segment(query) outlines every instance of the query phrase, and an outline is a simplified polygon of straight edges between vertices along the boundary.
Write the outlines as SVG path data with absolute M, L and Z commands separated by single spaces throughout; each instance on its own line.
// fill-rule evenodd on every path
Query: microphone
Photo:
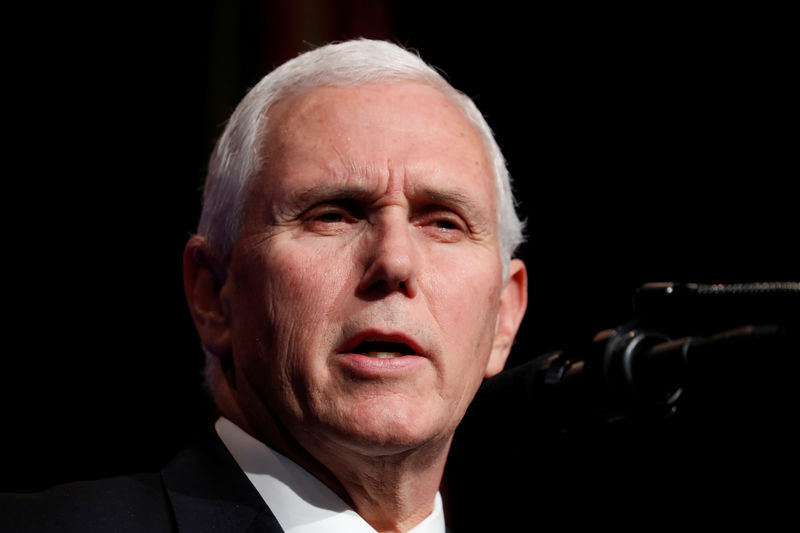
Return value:
M 800 307 L 800 283 L 721 284 L 707 285 L 670 283 L 646 284 L 638 290 L 633 304 L 640 317 L 629 324 L 598 334 L 592 345 L 579 351 L 560 351 L 543 355 L 531 362 L 546 396 L 560 409 L 565 424 L 610 423 L 633 418 L 663 419 L 676 413 L 686 401 L 687 393 L 693 403 L 713 401 L 718 405 L 740 405 L 744 393 L 753 403 L 773 398 L 789 375 L 793 376 L 800 352 L 798 311 Z
M 486 380 L 457 430 L 447 467 L 449 497 L 466 509 L 521 508 L 528 516 L 557 525 L 602 517 L 639 527 L 655 517 L 676 519 L 676 525 L 701 517 L 740 516 L 739 509 L 757 509 L 759 521 L 772 510 L 791 509 L 791 496 L 773 483 L 774 472 L 785 472 L 796 456 L 797 440 L 793 430 L 797 419 L 798 312 L 800 308 L 800 283 L 712 284 L 661 283 L 644 285 L 635 292 L 635 320 L 596 335 L 594 341 L 539 356 Z M 718 510 L 715 502 L 725 502 Z
M 667 415 L 675 412 L 688 385 L 704 388 L 703 393 L 708 396 L 727 384 L 733 375 L 755 380 L 763 379 L 765 372 L 780 372 L 782 366 L 794 365 L 800 352 L 797 347 L 797 335 L 779 324 L 745 326 L 721 332 L 708 337 L 690 336 L 672 340 L 659 332 L 634 328 L 619 328 L 607 339 L 583 355 L 576 356 L 566 352 L 558 352 L 541 359 L 542 382 L 545 388 L 564 388 L 563 399 L 573 404 L 577 401 L 604 407 L 607 420 L 612 421 L 635 412 Z M 751 385 L 766 385 L 762 382 Z

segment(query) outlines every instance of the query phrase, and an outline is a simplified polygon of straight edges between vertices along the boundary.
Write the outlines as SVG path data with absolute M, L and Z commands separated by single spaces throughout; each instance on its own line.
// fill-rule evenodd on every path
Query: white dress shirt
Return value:
M 215 425 L 216 431 L 225 445 L 267 504 L 286 533 L 377 533 L 374 529 L 327 486 L 294 462 L 251 436 L 226 418 L 220 418 Z M 437 492 L 432 513 L 407 533 L 446 533 L 441 497 Z

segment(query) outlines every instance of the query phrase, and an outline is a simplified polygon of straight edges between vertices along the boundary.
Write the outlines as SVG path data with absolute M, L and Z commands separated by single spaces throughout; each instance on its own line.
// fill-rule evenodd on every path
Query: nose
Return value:
M 413 299 L 418 290 L 418 282 L 419 254 L 412 235 L 413 229 L 404 213 L 397 212 L 383 217 L 371 227 L 365 239 L 365 266 L 364 273 L 358 288 L 359 292 L 362 296 L 373 298 L 380 297 L 397 292 Z

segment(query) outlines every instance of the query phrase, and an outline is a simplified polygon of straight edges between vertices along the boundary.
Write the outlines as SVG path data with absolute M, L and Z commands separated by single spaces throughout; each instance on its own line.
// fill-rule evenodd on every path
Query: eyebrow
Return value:
M 293 204 L 305 205 L 318 201 L 348 199 L 359 199 L 374 198 L 376 194 L 365 187 L 358 185 L 317 184 L 291 193 L 286 200 Z M 415 189 L 415 196 L 423 197 L 434 203 L 464 208 L 469 211 L 480 211 L 480 206 L 470 197 L 457 189 L 443 189 L 424 186 Z
M 358 184 L 334 184 L 320 183 L 290 193 L 286 199 L 285 206 L 295 213 L 304 211 L 318 203 L 342 201 L 371 202 L 377 199 L 374 189 Z M 467 194 L 455 188 L 442 188 L 423 185 L 414 188 L 411 203 L 415 203 L 414 199 L 423 199 L 426 205 L 439 205 L 455 211 L 478 227 L 482 227 L 490 223 L 491 216 L 479 202 Z
M 298 209 L 302 209 L 318 203 L 326 201 L 349 200 L 360 200 L 369 198 L 373 195 L 365 188 L 360 186 L 331 184 L 317 184 L 312 186 L 291 192 L 286 199 L 286 203 L 293 208 Z
M 434 203 L 451 207 L 462 210 L 467 213 L 472 213 L 476 215 L 481 215 L 482 209 L 471 197 L 456 189 L 443 189 L 427 187 L 421 187 L 420 192 L 424 197 L 428 198 Z

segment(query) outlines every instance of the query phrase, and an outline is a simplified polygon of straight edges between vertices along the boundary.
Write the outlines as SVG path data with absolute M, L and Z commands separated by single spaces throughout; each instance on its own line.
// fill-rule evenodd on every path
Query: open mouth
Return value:
M 408 345 L 404 343 L 385 341 L 368 341 L 366 340 L 359 343 L 351 352 L 375 358 L 394 358 L 409 355 L 415 355 L 414 350 Z

